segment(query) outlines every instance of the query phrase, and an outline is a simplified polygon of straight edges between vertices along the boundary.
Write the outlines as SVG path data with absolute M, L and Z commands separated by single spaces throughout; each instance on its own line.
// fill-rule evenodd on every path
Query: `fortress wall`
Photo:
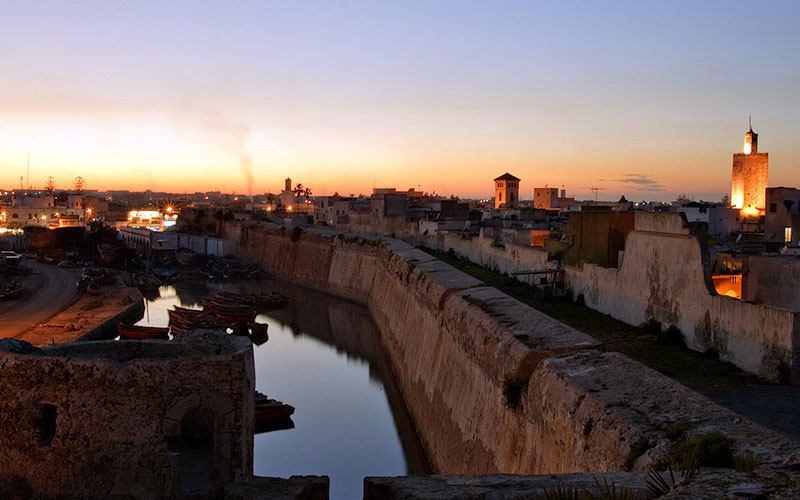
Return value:
M 730 362 L 744 370 L 772 381 L 782 380 L 800 385 L 800 313 L 762 304 L 757 304 L 717 295 L 710 280 L 707 257 L 699 241 L 689 233 L 682 217 L 666 217 L 662 214 L 636 213 L 636 229 L 628 235 L 620 268 L 606 268 L 587 263 L 583 268 L 563 266 L 565 285 L 575 298 L 583 294 L 587 306 L 632 325 L 638 325 L 652 319 L 661 322 L 664 328 L 675 326 L 683 332 L 688 347 L 700 351 L 715 350 L 721 359 Z M 462 239 L 459 235 L 446 234 L 443 239 L 443 248 L 471 261 L 504 274 L 527 270 L 555 267 L 555 262 L 547 261 L 547 252 L 539 248 L 508 244 L 504 248 L 492 246 L 491 238 Z M 516 278 L 530 283 L 530 277 L 523 275 Z
M 252 224 L 243 231 L 239 246 L 241 256 L 256 259 L 276 276 L 366 304 L 373 315 L 401 393 L 435 473 L 485 474 L 497 472 L 527 474 L 585 471 L 642 470 L 665 454 L 671 441 L 664 435 L 678 420 L 689 419 L 698 431 L 720 430 L 737 438 L 740 448 L 749 449 L 768 461 L 787 455 L 793 447 L 782 438 L 743 419 L 677 383 L 617 353 L 602 353 L 598 341 L 533 309 L 405 243 L 391 239 L 368 239 L 308 228 L 298 236 L 268 224 Z
M 548 261 L 548 252 L 541 248 L 522 245 L 507 241 L 503 247 L 493 246 L 493 238 L 477 237 L 466 239 L 459 234 L 447 233 L 442 235 L 442 251 L 453 251 L 457 255 L 470 261 L 498 272 L 509 275 L 516 272 L 554 268 L 556 263 Z M 531 283 L 534 278 L 529 275 L 519 275 L 518 280 Z
M 790 379 L 799 384 L 797 313 L 782 309 L 717 295 L 704 272 L 703 250 L 698 240 L 690 235 L 645 232 L 637 230 L 628 235 L 621 269 L 607 268 L 587 264 L 582 269 L 565 266 L 566 285 L 575 297 L 582 294 L 587 306 L 632 325 L 637 325 L 652 319 L 661 322 L 663 327 L 675 326 L 683 332 L 688 347 L 700 351 L 715 350 L 722 359 L 769 380 Z

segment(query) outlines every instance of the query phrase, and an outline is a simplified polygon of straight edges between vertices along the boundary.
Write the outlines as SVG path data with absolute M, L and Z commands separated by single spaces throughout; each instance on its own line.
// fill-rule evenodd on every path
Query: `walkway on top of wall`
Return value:
M 623 330 L 631 330 L 630 335 L 637 335 L 632 341 L 637 344 L 649 342 L 635 332 L 636 328 L 586 307 L 575 304 L 549 303 L 550 307 L 542 308 L 542 301 L 536 299 L 526 285 L 500 273 L 463 259 L 456 259 L 439 251 L 425 250 L 465 272 L 512 296 L 533 308 L 569 325 L 577 330 L 597 338 L 613 349 L 618 350 L 704 395 L 719 404 L 795 441 L 800 443 L 800 387 L 762 383 L 751 376 L 740 376 L 732 372 L 729 364 L 703 357 L 702 354 L 687 350 L 686 355 L 693 359 L 688 361 L 663 364 L 663 359 L 637 356 L 637 348 L 627 349 L 619 344 L 619 338 L 608 338 L 602 331 L 601 324 L 613 323 L 608 327 L 621 335 Z M 712 368 L 706 376 L 687 376 L 693 360 L 720 366 L 716 369 Z M 674 357 L 675 346 L 657 345 L 658 352 L 667 357 Z M 664 373 L 675 366 L 685 366 L 686 370 L 682 374 Z M 580 321 L 580 316 L 587 316 L 584 321 Z M 580 307 L 580 314 L 575 313 Z

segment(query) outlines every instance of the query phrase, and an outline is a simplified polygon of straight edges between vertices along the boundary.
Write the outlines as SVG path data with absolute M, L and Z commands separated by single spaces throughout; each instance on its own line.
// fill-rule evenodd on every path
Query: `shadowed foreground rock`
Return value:
M 535 475 L 529 476 L 496 474 L 479 476 L 443 475 L 412 477 L 365 477 L 365 500 L 439 500 L 450 499 L 473 500 L 528 500 L 548 487 L 569 485 L 596 493 L 597 480 L 601 483 L 613 484 L 617 490 L 625 488 L 637 493 L 646 493 L 645 481 L 648 474 L 642 473 L 604 473 L 594 474 Z
M 257 477 L 225 487 L 224 500 L 259 500 L 263 499 L 278 500 L 292 500 L 296 499 L 311 500 L 327 500 L 329 496 L 329 478 L 325 476 L 292 476 L 288 479 L 276 478 Z

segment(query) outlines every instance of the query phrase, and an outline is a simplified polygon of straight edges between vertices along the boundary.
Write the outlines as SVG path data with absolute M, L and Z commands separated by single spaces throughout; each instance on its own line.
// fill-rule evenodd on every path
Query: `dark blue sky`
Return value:
M 378 1 L 174 2 L 25 2 L 0 4 L 0 186 L 14 186 L 28 150 L 39 177 L 71 178 L 80 174 L 97 188 L 140 182 L 166 189 L 199 189 L 246 190 L 243 158 L 251 159 L 256 192 L 277 190 L 286 175 L 324 191 L 366 192 L 375 184 L 478 196 L 491 191 L 491 178 L 507 170 L 522 178 L 523 192 L 538 186 L 565 184 L 569 192 L 589 196 L 588 186 L 603 185 L 611 196 L 667 199 L 679 193 L 717 199 L 729 189 L 730 154 L 739 150 L 749 114 L 761 138 L 761 149 L 770 152 L 770 185 L 797 185 L 800 123 L 800 2 L 574 2 Z M 221 180 L 220 168 L 232 173 Z

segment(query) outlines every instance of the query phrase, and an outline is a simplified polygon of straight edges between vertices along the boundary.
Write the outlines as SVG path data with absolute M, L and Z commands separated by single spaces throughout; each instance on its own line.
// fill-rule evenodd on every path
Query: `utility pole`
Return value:
M 31 189 L 30 180 L 30 154 L 28 151 L 27 156 L 27 185 L 29 191 Z

